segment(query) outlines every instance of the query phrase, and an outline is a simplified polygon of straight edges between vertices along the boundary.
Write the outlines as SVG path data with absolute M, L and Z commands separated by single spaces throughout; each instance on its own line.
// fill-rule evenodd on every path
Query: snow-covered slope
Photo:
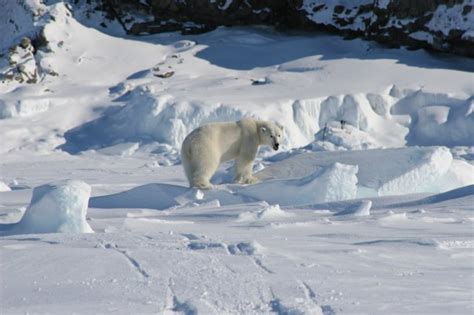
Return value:
M 5 47 L 15 45 L 15 53 L 5 55 L 0 65 L 2 73 L 14 72 L 13 80 L 4 75 L 0 88 L 0 190 L 1 310 L 6 313 L 157 313 L 251 314 L 426 313 L 435 314 L 472 312 L 471 294 L 474 161 L 473 61 L 465 58 L 433 56 L 421 51 L 388 50 L 373 43 L 320 34 L 283 34 L 267 28 L 222 28 L 206 34 L 184 36 L 173 33 L 142 37 L 110 36 L 88 26 L 100 25 L 101 17 L 86 23 L 60 1 L 42 3 L 29 1 L 25 9 L 8 2 L 3 6 L 19 18 L 28 7 L 41 8 L 39 18 L 21 24 L 16 33 L 6 27 Z M 263 182 L 246 186 L 231 184 L 232 164 L 224 164 L 214 178 L 216 188 L 207 192 L 188 188 L 180 163 L 179 146 L 188 132 L 206 122 L 236 120 L 244 116 L 278 121 L 286 127 L 282 153 L 261 148 L 254 168 Z M 49 42 L 43 47 L 20 39 L 39 29 Z M 15 75 L 24 75 L 33 63 L 37 72 L 36 83 L 15 79 Z

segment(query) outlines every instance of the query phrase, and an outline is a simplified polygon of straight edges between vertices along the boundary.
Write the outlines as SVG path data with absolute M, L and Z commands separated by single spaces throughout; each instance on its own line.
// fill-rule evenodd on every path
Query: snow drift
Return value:
M 335 162 L 351 165 L 357 165 L 359 170 L 357 174 L 358 186 L 357 197 L 392 195 L 411 193 L 426 193 L 446 191 L 453 188 L 453 184 L 457 183 L 457 187 L 472 184 L 474 180 L 473 176 L 463 176 L 463 173 L 471 172 L 472 168 L 468 163 L 452 163 L 453 159 L 449 149 L 442 147 L 410 147 L 394 149 L 378 149 L 362 151 L 348 151 L 303 153 L 275 163 L 255 175 L 261 179 L 280 178 L 295 178 L 300 177 L 319 168 L 326 167 Z M 449 181 L 448 178 L 457 178 L 457 181 Z
M 242 195 L 252 197 L 258 200 L 263 200 L 273 204 L 288 205 L 300 205 L 350 199 L 355 198 L 357 190 L 357 179 L 356 174 L 359 167 L 352 165 L 345 165 L 340 163 L 336 163 L 325 168 L 320 169 L 307 176 L 298 179 L 274 180 L 247 186 L 237 192 Z

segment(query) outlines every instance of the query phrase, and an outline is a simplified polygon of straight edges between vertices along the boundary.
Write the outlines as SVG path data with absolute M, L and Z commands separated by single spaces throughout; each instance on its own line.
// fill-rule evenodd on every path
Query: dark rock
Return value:
M 472 11 L 472 6 L 470 5 L 465 5 L 463 8 L 462 15 L 466 15 Z
M 334 12 L 337 14 L 341 14 L 345 9 L 346 8 L 342 5 L 338 5 L 334 7 Z
M 432 18 L 434 12 L 443 4 L 449 8 L 455 5 L 465 3 L 462 13 L 464 17 L 472 11 L 471 0 L 389 0 L 387 7 L 381 7 L 378 1 L 357 5 L 346 6 L 347 2 L 340 0 L 334 7 L 334 12 L 320 13 L 331 9 L 323 3 L 307 0 L 303 8 L 304 0 L 233 0 L 230 4 L 225 0 L 194 0 L 190 1 L 174 0 L 149 0 L 145 1 L 131 0 L 96 0 L 103 3 L 102 8 L 107 11 L 107 15 L 118 19 L 127 32 L 134 35 L 139 35 L 175 31 L 179 31 L 185 34 L 196 34 L 212 30 L 219 26 L 256 25 L 255 24 L 271 25 L 280 30 L 296 29 L 310 31 L 326 31 L 339 34 L 347 38 L 360 37 L 377 41 L 393 47 L 406 46 L 411 49 L 425 48 L 430 50 L 447 52 L 474 57 L 473 41 L 461 36 L 468 29 L 448 30 L 448 35 L 429 29 L 426 25 Z M 428 32 L 435 40 L 431 43 L 411 38 L 409 35 L 417 31 Z M 133 22 L 133 13 L 151 17 L 148 22 Z M 365 25 L 365 29 L 356 28 L 354 22 L 362 20 Z M 331 24 L 324 19 L 319 22 L 318 17 L 332 15 Z

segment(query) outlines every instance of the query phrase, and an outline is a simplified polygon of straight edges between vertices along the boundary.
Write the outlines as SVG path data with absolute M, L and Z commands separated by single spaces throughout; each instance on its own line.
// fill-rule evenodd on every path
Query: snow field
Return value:
M 370 314 L 375 313 L 472 314 L 472 235 L 473 183 L 472 60 L 434 56 L 421 51 L 389 50 L 370 42 L 320 35 L 288 35 L 264 28 L 222 28 L 208 34 L 185 36 L 172 33 L 130 39 L 111 28 L 105 30 L 120 37 L 108 36 L 88 26 L 101 23 L 80 18 L 87 13 L 75 11 L 73 16 L 61 2 L 49 6 L 28 0 L 25 4 L 43 10 L 35 20 L 13 1 L 1 2 L 7 15 L 18 16 L 18 33 L 10 23 L 0 26 L 9 41 L 0 37 L 2 52 L 23 36 L 36 32 L 43 23 L 50 47 L 34 56 L 41 80 L 30 86 L 13 81 L 0 84 L 1 181 L 7 184 L 0 194 L 0 208 L 2 267 L 1 300 L 4 313 L 66 313 L 263 314 Z M 187 133 L 203 123 L 240 119 L 247 116 L 277 121 L 285 126 L 284 151 L 276 154 L 262 147 L 254 169 L 263 182 L 248 186 L 230 184 L 231 170 L 227 164 L 216 174 L 214 190 L 204 191 L 188 188 L 179 159 L 179 145 Z M 0 65 L 2 73 L 8 67 L 2 58 Z

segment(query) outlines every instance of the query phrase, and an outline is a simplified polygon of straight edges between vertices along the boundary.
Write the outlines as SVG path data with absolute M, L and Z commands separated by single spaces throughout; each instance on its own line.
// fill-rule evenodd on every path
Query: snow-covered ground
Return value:
M 282 34 L 267 28 L 222 28 L 203 35 L 183 36 L 174 33 L 134 38 L 123 35 L 111 24 L 106 30 L 75 11 L 75 18 L 61 2 L 50 6 L 31 0 L 22 7 L 3 5 L 22 27 L 5 29 L 6 38 L 0 38 L 2 52 L 44 24 L 49 50 L 30 55 L 20 49 L 14 57 L 37 70 L 39 83 L 29 84 L 6 80 L 0 83 L 0 313 L 65 313 L 262 314 L 473 314 L 474 291 L 474 60 L 432 55 L 422 51 L 390 50 L 373 43 L 359 40 L 346 41 L 326 34 Z M 186 134 L 203 123 L 237 120 L 243 117 L 275 120 L 286 127 L 282 153 L 261 148 L 254 169 L 262 182 L 247 186 L 231 184 L 231 164 L 224 165 L 213 178 L 216 189 L 208 191 L 189 190 L 180 162 L 179 147 Z M 33 23 L 24 16 L 27 4 L 39 12 Z M 11 66 L 1 60 L 0 71 L 7 71 Z

